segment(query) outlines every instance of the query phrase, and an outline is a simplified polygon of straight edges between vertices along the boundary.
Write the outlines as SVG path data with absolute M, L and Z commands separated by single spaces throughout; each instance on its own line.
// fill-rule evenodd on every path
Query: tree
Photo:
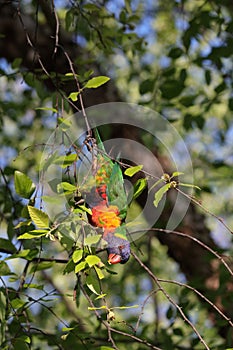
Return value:
M 0 1 L 1 109 L 2 138 L 1 159 L 1 279 L 2 285 L 0 294 L 1 342 L 2 349 L 67 349 L 75 346 L 81 349 L 154 349 L 226 349 L 233 346 L 232 327 L 232 307 L 231 216 L 232 124 L 231 120 L 232 102 L 232 6 L 230 2 L 200 1 L 197 5 L 190 1 L 158 1 L 154 4 L 148 2 L 125 1 L 124 5 L 111 1 L 98 2 L 72 1 L 62 4 L 56 1 L 24 2 Z M 84 152 L 85 131 L 89 132 L 89 124 L 99 126 L 95 118 L 104 114 L 110 118 L 109 124 L 98 127 L 104 140 L 122 139 L 113 141 L 123 171 L 131 165 L 125 177 L 134 184 L 134 200 L 130 206 L 127 223 L 131 223 L 151 197 L 155 204 L 146 212 L 142 226 L 133 226 L 132 235 L 138 230 L 148 231 L 132 244 L 132 256 L 126 265 L 109 267 L 106 261 L 106 253 L 92 250 L 97 236 L 76 239 L 87 220 L 86 208 L 78 206 L 74 194 L 79 195 L 71 168 L 79 155 L 81 164 L 93 165 L 88 151 Z M 58 199 L 65 195 L 70 207 L 76 210 L 67 221 L 51 220 L 51 211 L 59 207 Z M 47 210 L 44 185 L 50 164 L 60 165 L 62 178 L 49 184 L 56 198 L 47 198 Z M 177 226 L 167 226 L 174 208 L 179 209 L 183 205 Z M 63 135 L 72 135 L 73 129 L 79 133 L 80 139 L 70 142 Z M 184 147 L 186 143 L 192 162 L 192 169 L 188 165 Z M 137 152 L 136 144 L 144 145 L 156 157 L 156 161 L 140 146 Z M 151 213 L 159 213 L 154 225 L 149 227 Z M 105 104 L 122 100 L 142 107 L 136 107 L 126 104 Z M 130 115 L 139 116 L 140 123 L 131 123 Z M 114 155 L 111 143 L 106 142 L 109 155 Z M 48 141 L 51 134 L 59 139 L 51 145 Z M 175 156 L 176 164 L 172 164 L 169 153 Z M 134 171 L 141 158 L 143 166 Z M 167 131 L 177 130 L 167 139 Z M 78 124 L 71 127 L 70 121 L 78 120 Z M 194 185 L 189 174 L 193 168 Z M 153 131 L 153 122 L 159 131 Z M 163 114 L 163 118 L 152 111 Z

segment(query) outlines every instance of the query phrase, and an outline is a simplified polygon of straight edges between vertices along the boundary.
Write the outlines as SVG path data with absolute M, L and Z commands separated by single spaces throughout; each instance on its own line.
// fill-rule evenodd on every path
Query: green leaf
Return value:
M 34 207 L 30 206 L 28 206 L 28 211 L 31 218 L 35 225 L 40 228 L 48 228 L 49 226 L 49 218 L 47 214 L 40 210 Z
M 182 49 L 178 47 L 173 47 L 175 48 L 172 48 L 168 54 L 168 57 L 171 57 L 172 59 L 176 59 L 180 57 L 183 53 L 183 50 Z
M 48 169 L 50 165 L 54 163 L 54 161 L 57 157 L 57 152 L 56 150 L 53 154 L 44 159 L 43 158 L 39 165 L 39 170 L 43 171 L 42 170 L 46 171 Z
M 195 189 L 201 190 L 201 188 L 199 186 L 191 184 L 181 183 L 179 181 L 179 186 L 188 187 L 193 188 L 197 188 Z
M 84 205 L 79 205 L 78 207 L 83 211 L 88 213 L 88 214 L 92 215 L 92 212 L 90 208 L 88 208 Z
M 71 128 L 72 124 L 70 120 L 68 119 L 63 118 L 59 117 L 58 120 L 58 124 L 61 129 L 61 130 L 65 132 Z
M 26 226 L 30 226 L 32 222 L 31 220 L 25 220 L 27 221 L 22 221 L 15 226 L 15 230 L 16 229 Z
M 37 271 L 40 271 L 51 268 L 54 264 L 55 266 L 55 261 L 42 261 L 44 262 L 36 263 L 31 267 L 30 272 L 31 273 L 33 273 Z
M 144 165 L 140 165 L 132 167 L 131 167 L 125 170 L 124 174 L 130 177 L 131 177 L 141 170 L 142 170 L 143 166 Z
M 108 81 L 110 80 L 110 78 L 106 76 L 100 76 L 92 78 L 85 84 L 84 88 L 96 88 L 104 84 Z
M 100 267 L 95 266 L 95 270 L 97 274 L 99 279 L 103 279 L 105 277 L 103 272 L 102 269 L 98 268 Z
M 67 274 L 75 270 L 75 265 L 73 261 L 73 259 L 70 259 L 66 265 L 63 271 L 63 275 Z
M 106 346 L 101 346 L 99 350 L 114 350 L 114 348 Z
M 105 297 L 107 294 L 105 293 L 103 294 L 101 294 L 94 299 L 96 300 L 101 299 Z
M 12 274 L 11 270 L 10 269 L 6 263 L 5 261 L 0 261 L 0 276 L 7 276 Z
M 15 58 L 11 65 L 13 69 L 19 69 L 22 62 L 22 58 Z
M 174 177 L 185 174 L 182 172 L 175 171 L 177 172 L 173 172 L 171 177 Z
M 99 284 L 97 279 L 95 275 L 95 277 L 91 275 L 88 275 L 86 279 L 86 284 L 87 286 L 94 294 L 99 295 L 100 295 L 100 292 L 98 291 L 99 287 Z
M 42 237 L 49 233 L 49 230 L 34 230 L 23 234 L 19 236 L 18 235 L 18 239 L 33 239 Z
M 86 266 L 86 261 L 83 261 L 81 262 L 75 266 L 75 273 L 77 273 L 84 269 Z
M 90 267 L 94 266 L 95 265 L 96 265 L 101 262 L 101 260 L 98 256 L 94 255 L 88 255 L 85 259 L 89 266 Z
M 159 189 L 155 194 L 155 199 L 153 203 L 156 208 L 164 195 L 169 189 L 170 187 L 170 183 L 169 183 L 167 184 L 166 184 Z
M 15 309 L 17 309 L 22 307 L 27 303 L 22 300 L 18 298 L 15 299 L 14 298 L 11 302 L 11 306 Z
M 36 108 L 35 109 L 35 110 L 39 110 L 50 111 L 54 113 L 58 113 L 57 109 L 49 107 L 38 107 Z
M 155 80 L 154 78 L 152 79 L 147 79 L 142 82 L 139 87 L 139 91 L 141 95 L 145 94 L 149 92 L 153 92 L 153 91 L 155 84 Z
M 139 308 L 139 305 L 133 305 L 131 306 L 117 306 L 113 308 L 115 309 L 119 309 L 123 310 L 124 309 Z
M 57 191 L 58 193 L 67 192 L 73 193 L 74 192 L 77 190 L 77 187 L 67 182 L 61 182 L 61 183 L 57 185 Z
M 144 178 L 142 178 L 138 180 L 134 186 L 134 193 L 133 197 L 134 199 L 138 197 L 143 191 L 147 186 L 147 180 Z
M 90 246 L 91 245 L 97 244 L 101 238 L 103 236 L 99 234 L 97 235 L 89 236 L 85 238 L 84 243 L 84 245 Z
M 83 250 L 81 249 L 77 250 L 75 250 L 72 256 L 73 262 L 76 263 L 82 259 L 83 255 Z
M 78 92 L 71 92 L 68 97 L 70 99 L 74 102 L 76 102 L 78 99 L 78 95 L 80 94 L 81 90 Z
M 38 253 L 38 249 L 36 248 L 32 249 L 27 249 L 19 251 L 19 252 L 8 257 L 7 259 L 21 258 L 25 259 L 30 261 L 31 260 L 36 257 Z
M 23 286 L 23 288 L 28 289 L 26 288 L 31 288 L 39 290 L 43 290 L 44 289 L 44 285 L 40 285 L 32 283 L 25 283 Z
M 35 184 L 32 181 L 28 176 L 19 171 L 15 171 L 14 176 L 14 180 L 16 193 L 20 196 L 24 198 L 29 199 L 35 190 L 36 188 Z
M 16 248 L 15 247 L 8 239 L 0 238 L 0 246 L 2 250 L 3 251 L 9 253 L 7 252 L 12 253 L 16 252 Z
M 88 310 L 94 311 L 95 310 L 100 310 L 107 309 L 107 306 L 105 305 L 103 305 L 99 307 L 88 307 Z
M 63 168 L 65 168 L 71 165 L 76 161 L 78 157 L 76 153 L 71 153 L 71 154 L 60 156 L 55 159 L 53 163 L 58 165 L 62 167 Z

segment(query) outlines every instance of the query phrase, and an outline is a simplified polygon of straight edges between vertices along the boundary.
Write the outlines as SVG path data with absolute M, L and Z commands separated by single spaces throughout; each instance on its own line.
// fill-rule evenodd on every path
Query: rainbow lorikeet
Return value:
M 124 223 L 127 213 L 127 200 L 121 168 L 117 162 L 113 162 L 109 156 L 107 155 L 97 129 L 94 129 L 94 134 L 96 141 L 96 149 L 93 148 L 93 162 L 92 173 L 86 181 L 81 191 L 85 201 L 92 213 L 88 215 L 89 221 L 93 226 L 102 228 L 103 232 L 103 238 L 108 244 L 107 248 L 108 256 L 108 263 L 113 264 L 119 263 L 123 264 L 127 262 L 130 256 L 130 244 L 126 237 L 127 231 Z

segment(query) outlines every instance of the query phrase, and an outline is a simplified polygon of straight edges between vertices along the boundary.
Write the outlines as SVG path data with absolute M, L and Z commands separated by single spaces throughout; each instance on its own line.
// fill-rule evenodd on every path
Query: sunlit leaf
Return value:
M 96 266 L 95 265 L 95 270 L 97 274 L 99 279 L 103 279 L 105 277 L 103 271 L 103 270 Z
M 14 180 L 16 193 L 20 196 L 24 198 L 29 199 L 35 190 L 36 188 L 35 184 L 32 181 L 28 176 L 19 171 L 15 171 L 14 176 Z
M 53 162 L 53 163 L 58 165 L 62 167 L 63 168 L 65 168 L 71 165 L 76 161 L 78 157 L 76 153 L 72 153 L 70 154 L 56 157 L 54 161 Z
M 100 306 L 102 307 L 88 307 L 88 310 L 94 311 L 95 310 L 100 310 L 107 309 L 107 306 L 105 305 Z
M 71 92 L 68 97 L 69 98 L 74 102 L 76 102 L 78 99 L 78 95 L 79 95 L 81 91 L 79 92 Z
M 31 218 L 35 225 L 39 228 L 48 228 L 49 226 L 49 218 L 47 214 L 40 210 L 34 207 L 30 206 L 28 206 L 28 211 Z
M 44 288 L 44 286 L 42 285 L 40 285 L 32 283 L 26 283 L 23 285 L 24 289 L 29 288 L 40 290 L 43 290 Z
M 131 167 L 126 169 L 124 173 L 126 175 L 130 177 L 131 177 L 141 170 L 142 170 L 143 166 L 144 165 L 139 165 L 137 166 Z
M 138 180 L 134 186 L 134 191 L 133 198 L 136 199 L 144 190 L 147 186 L 147 180 L 144 178 L 142 178 Z
M 105 76 L 100 76 L 92 78 L 85 84 L 84 88 L 97 88 L 102 85 L 109 81 L 110 79 L 109 77 Z
M 89 266 L 90 267 L 91 267 L 98 264 L 100 261 L 101 263 L 101 260 L 98 256 L 94 255 L 88 255 L 85 259 Z
M 11 303 L 11 307 L 14 307 L 12 308 L 17 309 L 23 307 L 26 303 L 22 300 L 18 298 L 16 298 L 12 300 Z
M 84 269 L 85 268 L 87 264 L 86 261 L 83 261 L 81 262 L 75 266 L 75 273 L 77 273 Z
M 89 236 L 85 238 L 84 243 L 85 245 L 90 246 L 88 245 L 93 245 L 98 243 L 102 236 L 103 235 L 98 234 L 98 235 Z
M 153 203 L 156 208 L 164 195 L 169 189 L 170 187 L 170 183 L 169 183 L 167 184 L 166 184 L 159 189 L 155 194 L 155 198 Z
M 197 188 L 195 189 L 201 190 L 201 188 L 199 186 L 191 184 L 181 183 L 179 181 L 179 186 L 188 187 L 193 188 Z
M 92 213 L 91 209 L 86 207 L 85 205 L 81 205 L 77 206 L 83 211 L 86 212 L 91 215 Z
M 82 259 L 83 255 L 83 250 L 81 249 L 77 250 L 75 250 L 72 256 L 72 258 L 74 262 L 75 263 L 76 263 Z
M 172 173 L 172 177 L 174 177 L 179 176 L 185 174 L 183 172 L 179 172 L 177 171 Z
M 105 297 L 107 294 L 105 293 L 103 294 L 101 294 L 94 299 L 96 300 L 101 299 Z
M 57 109 L 50 107 L 38 107 L 34 109 L 36 110 L 51 111 L 51 112 L 56 113 L 58 112 Z
M 18 239 L 30 239 L 39 238 L 45 236 L 47 233 L 48 235 L 49 230 L 32 230 L 34 231 L 30 231 L 23 234 L 19 236 L 18 235 Z
M 67 182 L 61 182 L 61 183 L 57 185 L 57 192 L 60 193 L 64 191 L 64 192 L 68 192 L 72 193 L 76 191 L 77 189 L 77 187 Z
M 135 308 L 139 308 L 139 305 L 134 305 L 130 306 L 117 306 L 113 308 L 115 309 L 128 309 Z
M 59 117 L 58 120 L 58 124 L 61 129 L 61 130 L 65 132 L 71 128 L 72 124 L 70 120 L 68 119 L 63 118 Z

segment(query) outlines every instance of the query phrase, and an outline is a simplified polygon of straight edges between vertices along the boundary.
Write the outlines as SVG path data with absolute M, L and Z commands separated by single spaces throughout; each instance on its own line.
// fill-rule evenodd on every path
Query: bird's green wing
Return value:
M 127 212 L 127 198 L 124 186 L 124 181 L 122 173 L 120 166 L 116 163 L 113 166 L 112 172 L 107 187 L 107 193 L 109 202 L 113 205 L 115 205 L 119 208 L 120 214 L 121 219 L 125 219 Z

